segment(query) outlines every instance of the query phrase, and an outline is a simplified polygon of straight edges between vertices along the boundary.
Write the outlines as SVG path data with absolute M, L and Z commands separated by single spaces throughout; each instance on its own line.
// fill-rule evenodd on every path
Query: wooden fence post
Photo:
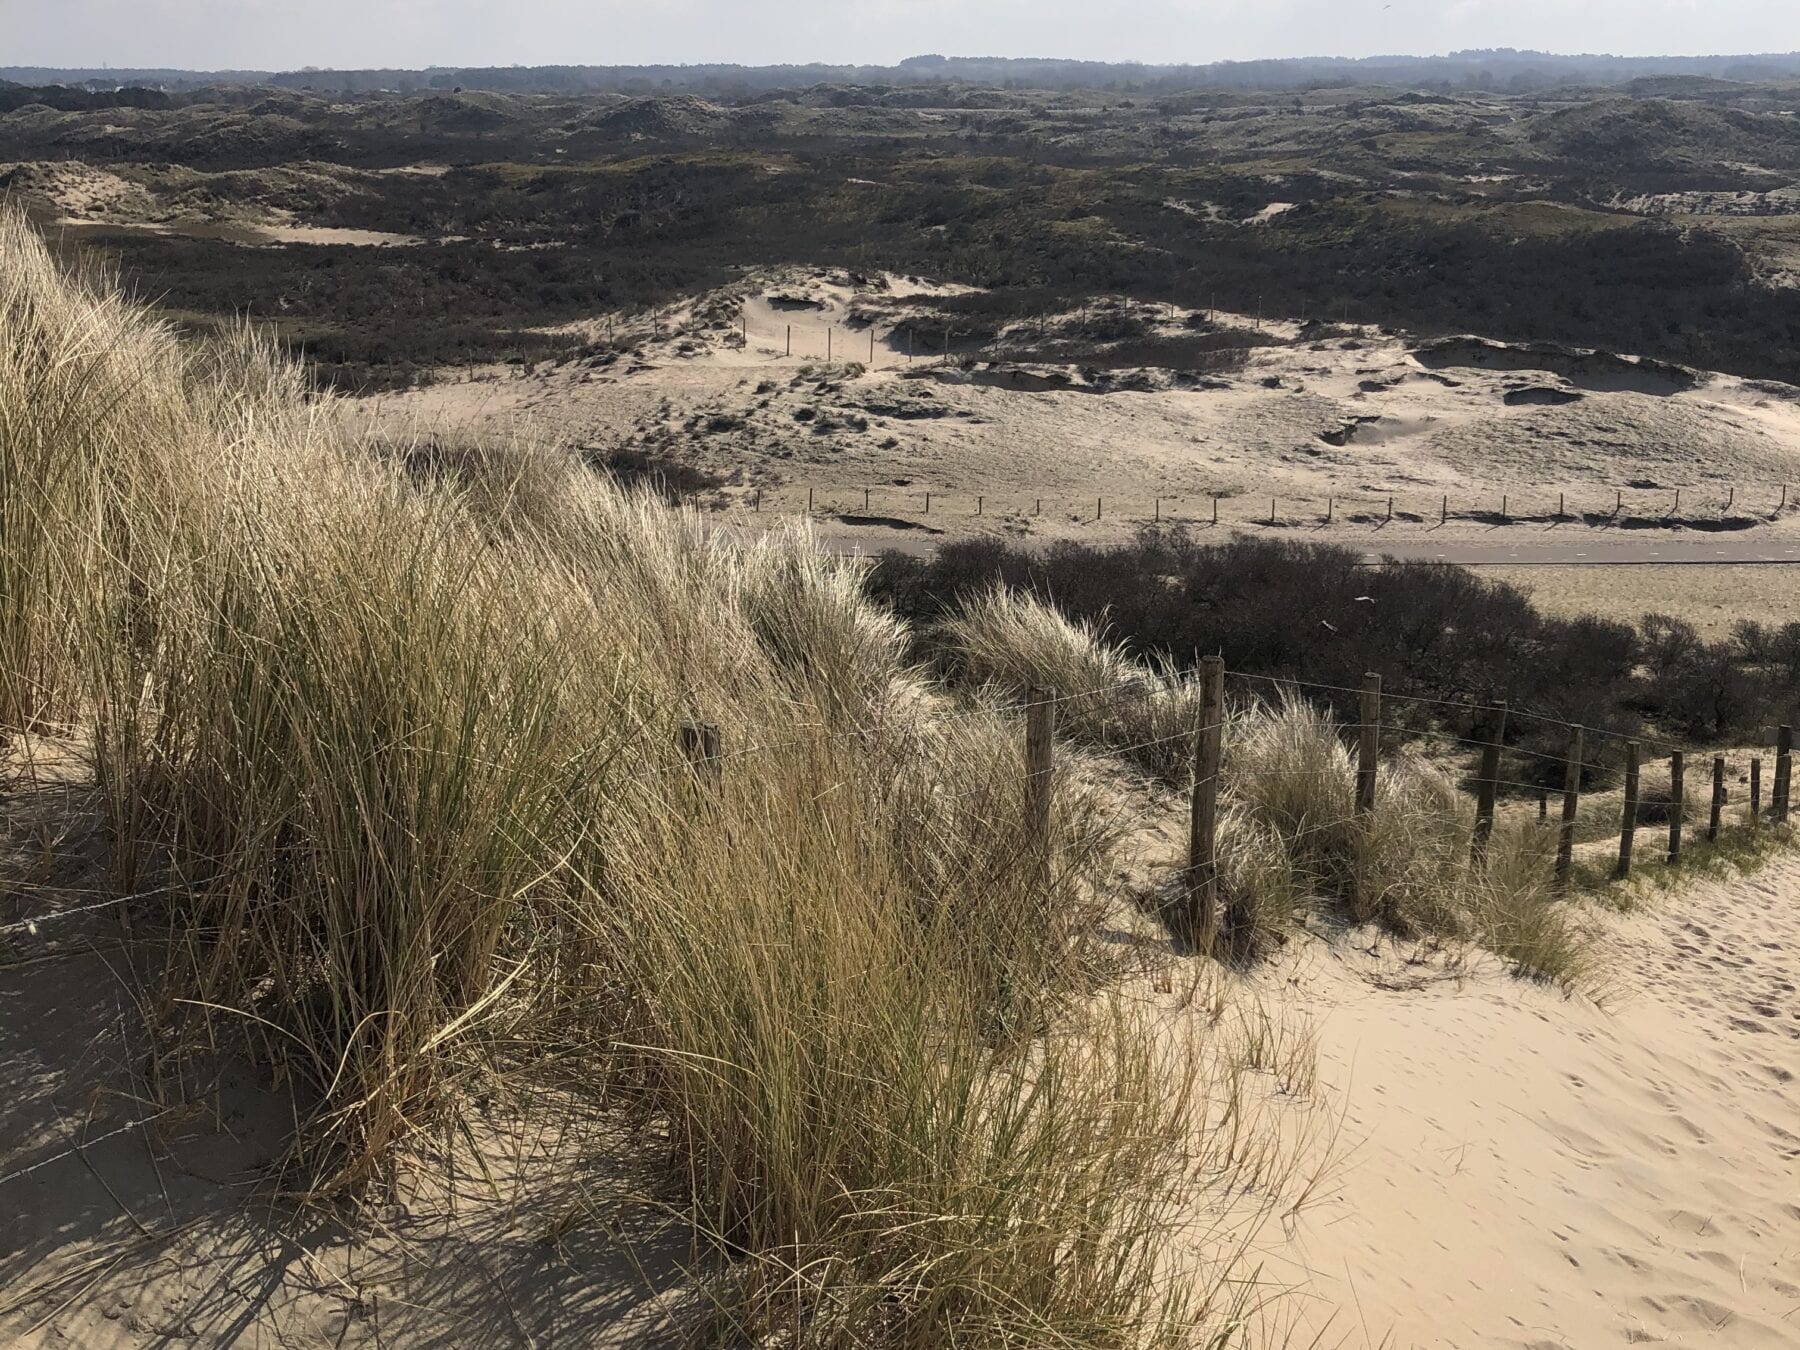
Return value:
M 1381 710 L 1382 677 L 1377 673 L 1365 673 L 1361 695 L 1356 794 L 1356 812 L 1365 817 L 1374 812 L 1376 797 Z
M 1716 842 L 1720 836 L 1724 808 L 1726 800 L 1726 787 L 1725 782 L 1726 760 L 1723 755 L 1717 755 L 1714 760 L 1713 766 L 1711 806 L 1707 838 L 1709 842 Z
M 1478 862 L 1485 857 L 1494 826 L 1501 749 L 1504 737 L 1507 715 L 1507 705 L 1504 701 L 1493 704 L 1490 710 L 1488 738 L 1482 749 L 1476 819 L 1472 855 Z
M 1756 756 L 1751 760 L 1750 775 L 1750 819 L 1753 826 L 1760 825 L 1762 805 L 1762 756 Z
M 813 514 L 814 508 L 814 489 L 809 487 L 808 500 L 808 506 L 807 511 L 809 515 Z
M 1218 509 L 1219 497 L 1216 493 L 1212 495 L 1212 516 L 1211 521 L 1212 525 L 1217 526 L 1218 522 Z
M 722 785 L 721 732 L 716 723 L 685 721 L 679 726 L 679 742 L 696 781 L 714 790 Z
M 866 513 L 870 508 L 870 489 L 865 486 L 864 495 L 864 509 Z
M 1442 499 L 1440 519 L 1440 525 L 1447 525 L 1448 511 L 1448 498 L 1446 493 Z
M 1793 730 L 1791 725 L 1783 725 L 1777 729 L 1777 752 L 1772 799 L 1774 824 L 1785 825 L 1789 819 L 1792 779 Z
M 978 494 L 977 501 L 977 505 L 976 516 L 982 516 L 984 512 L 984 496 Z
M 1218 932 L 1216 850 L 1218 801 L 1224 713 L 1224 661 L 1211 655 L 1203 659 L 1200 722 L 1196 739 L 1187 878 L 1188 916 L 1196 949 L 1211 954 Z
M 1622 880 L 1629 877 L 1632 865 L 1632 856 L 1639 810 L 1640 784 L 1640 746 L 1636 740 L 1626 742 L 1626 758 L 1623 815 L 1619 848 L 1619 856 L 1614 878 Z
M 1096 521 L 1103 519 L 1103 498 L 1097 498 L 1096 511 Z
M 1671 756 L 1670 817 L 1669 834 L 1669 862 L 1672 867 L 1680 861 L 1682 850 L 1685 803 L 1685 754 L 1677 750 Z
M 1054 688 L 1033 688 L 1028 692 L 1025 761 L 1027 777 L 1026 809 L 1032 865 L 1036 872 L 1036 886 L 1040 893 L 1047 896 L 1051 879 L 1051 827 L 1054 778 L 1054 744 L 1057 692 Z
M 1568 746 L 1565 767 L 1561 822 L 1555 873 L 1557 890 L 1566 892 L 1569 886 L 1572 867 L 1572 855 L 1580 797 L 1584 736 L 1583 727 L 1573 725 L 1569 730 Z

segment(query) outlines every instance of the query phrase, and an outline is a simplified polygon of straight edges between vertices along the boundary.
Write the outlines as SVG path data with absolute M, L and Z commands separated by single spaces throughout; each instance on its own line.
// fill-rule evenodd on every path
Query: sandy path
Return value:
M 1318 1002 L 1322 1082 L 1342 1094 L 1344 1162 L 1324 1200 L 1303 1214 L 1292 1239 L 1270 1252 L 1269 1277 L 1308 1285 L 1303 1324 L 1326 1344 L 1353 1347 L 1518 1347 L 1534 1350 L 1640 1344 L 1751 1347 L 1800 1346 L 1800 1056 L 1800 861 L 1783 859 L 1754 876 L 1700 884 L 1616 925 L 1608 967 L 1616 993 L 1603 1008 L 1490 973 L 1467 982 L 1388 992 L 1352 977 L 1338 954 L 1314 944 L 1301 960 L 1300 996 Z

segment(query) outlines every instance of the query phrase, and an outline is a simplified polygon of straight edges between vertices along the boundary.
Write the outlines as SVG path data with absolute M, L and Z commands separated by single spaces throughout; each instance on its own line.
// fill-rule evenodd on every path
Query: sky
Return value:
M 0 0 L 0 65 L 273 69 L 535 64 L 786 63 L 891 64 L 909 55 L 1028 56 L 1181 63 L 1312 55 L 1427 54 L 1495 46 L 1629 55 L 1726 54 L 1800 50 L 1800 0 L 1161 0 Z

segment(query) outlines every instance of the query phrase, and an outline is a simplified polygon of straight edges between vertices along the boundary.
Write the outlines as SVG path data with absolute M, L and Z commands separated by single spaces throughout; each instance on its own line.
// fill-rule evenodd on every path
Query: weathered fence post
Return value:
M 1711 806 L 1707 838 L 1709 842 L 1717 842 L 1721 831 L 1723 812 L 1726 800 L 1726 789 L 1725 782 L 1726 760 L 1722 754 L 1714 758 L 1713 769 Z
M 1365 817 L 1374 812 L 1376 796 L 1380 729 L 1382 677 L 1377 673 L 1365 673 L 1360 702 L 1360 712 L 1356 793 L 1356 812 Z
M 1574 839 L 1579 807 L 1584 740 L 1583 727 L 1573 725 L 1569 730 L 1564 780 L 1561 822 L 1555 873 L 1557 890 L 1566 892 L 1570 881 Z
M 1327 512 L 1325 518 L 1325 523 L 1329 525 L 1333 522 L 1335 502 L 1334 496 L 1328 494 L 1328 503 Z
M 1027 696 L 1027 729 L 1025 751 L 1025 765 L 1027 776 L 1026 809 L 1029 844 L 1037 891 L 1047 897 L 1051 878 L 1051 826 L 1054 779 L 1054 744 L 1057 692 L 1054 688 L 1031 688 Z
M 808 506 L 807 511 L 810 516 L 814 511 L 814 489 L 809 487 L 808 498 Z
M 984 496 L 978 494 L 977 501 L 977 505 L 976 516 L 982 516 L 984 513 Z
M 866 513 L 870 508 L 870 489 L 865 486 L 864 493 L 864 509 Z
M 1277 499 L 1271 498 L 1271 509 L 1269 523 L 1273 527 L 1277 522 Z
M 1777 752 L 1772 799 L 1774 824 L 1784 825 L 1788 822 L 1791 801 L 1793 732 L 1791 725 L 1782 725 L 1777 732 Z
M 1219 515 L 1218 509 L 1219 497 L 1216 493 L 1212 495 L 1212 516 L 1211 521 L 1212 525 L 1217 526 Z
M 721 731 L 716 723 L 687 721 L 680 724 L 679 739 L 681 747 L 696 781 L 715 790 L 722 784 Z
M 1196 948 L 1209 953 L 1214 945 L 1218 926 L 1216 852 L 1218 800 L 1224 714 L 1224 661 L 1214 655 L 1203 660 L 1200 720 L 1195 746 L 1194 775 L 1187 878 L 1188 913 Z
M 1627 741 L 1625 749 L 1626 757 L 1623 813 L 1616 878 L 1621 880 L 1629 877 L 1632 865 L 1632 856 L 1639 810 L 1640 784 L 1640 746 L 1636 740 Z
M 1096 511 L 1096 521 L 1103 519 L 1103 498 L 1097 498 Z
M 1674 865 L 1680 861 L 1682 850 L 1685 803 L 1685 754 L 1677 750 L 1671 756 L 1670 817 L 1669 834 L 1669 864 Z
M 1447 524 L 1448 512 L 1448 498 L 1446 493 L 1443 497 L 1441 505 L 1440 522 L 1441 526 Z
M 1475 829 L 1471 855 L 1479 862 L 1485 857 L 1494 826 L 1501 749 L 1504 737 L 1508 706 L 1503 701 L 1492 704 L 1489 715 L 1488 738 L 1482 749 Z
M 1762 806 L 1762 772 L 1763 762 L 1761 756 L 1756 756 L 1751 760 L 1750 775 L 1750 819 L 1753 826 L 1760 825 Z
M 924 494 L 924 514 L 929 515 L 931 504 L 931 493 L 928 489 Z

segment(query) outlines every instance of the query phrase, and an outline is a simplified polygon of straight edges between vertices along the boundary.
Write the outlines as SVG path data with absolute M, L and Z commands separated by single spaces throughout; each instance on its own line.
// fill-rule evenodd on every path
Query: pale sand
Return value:
M 1626 568 L 1564 567 L 1481 568 L 1480 575 L 1524 587 L 1540 609 L 1563 616 L 1594 614 L 1633 623 L 1647 613 L 1671 614 L 1689 620 L 1709 639 L 1727 638 L 1738 620 L 1749 619 L 1776 626 L 1800 621 L 1800 570 L 1790 567 L 1637 566 Z
M 1506 368 L 1479 353 L 1418 356 L 1419 343 L 1383 330 L 1309 341 L 1292 321 L 1264 324 L 1287 345 L 1253 352 L 1246 370 L 1199 385 L 1159 370 L 1120 375 L 1110 387 L 1074 367 L 943 369 L 888 335 L 930 285 L 909 279 L 858 287 L 842 276 L 798 270 L 753 276 L 736 287 L 650 315 L 601 317 L 562 329 L 592 338 L 630 331 L 648 338 L 637 352 L 609 364 L 579 361 L 529 372 L 496 369 L 380 400 L 381 417 L 397 427 L 531 428 L 585 445 L 652 444 L 733 480 L 730 508 L 744 512 L 759 488 L 764 514 L 805 511 L 810 493 L 821 515 L 858 518 L 836 525 L 835 536 L 873 548 L 907 537 L 1116 540 L 1157 517 L 1209 522 L 1216 493 L 1223 525 L 1257 528 L 1275 510 L 1288 536 L 1364 542 L 1375 524 L 1391 538 L 1442 543 L 1530 534 L 1559 509 L 1594 513 L 1595 525 L 1565 524 L 1598 538 L 1642 540 L 1646 533 L 1602 527 L 1616 507 L 1650 522 L 1673 512 L 1704 522 L 1729 514 L 1769 521 L 1790 481 L 1789 512 L 1760 532 L 1800 533 L 1800 390 L 1714 375 L 1683 389 L 1646 367 L 1643 376 Z M 1507 395 L 1547 389 L 1570 403 L 1507 403 Z M 1453 513 L 1502 513 L 1539 519 L 1506 526 Z M 1161 310 L 1155 322 L 1169 336 L 1181 331 L 1186 312 Z M 1010 330 L 1001 345 L 1033 341 L 1035 320 Z
M 1301 1345 L 1317 1330 L 1326 1345 L 1544 1350 L 1642 1344 L 1749 1347 L 1800 1346 L 1800 993 L 1800 862 L 1788 855 L 1756 875 L 1698 884 L 1682 895 L 1653 898 L 1645 914 L 1609 923 L 1605 1007 L 1479 969 L 1468 979 L 1394 990 L 1376 988 L 1351 970 L 1345 951 L 1315 944 L 1260 982 L 1315 1009 L 1324 1088 L 1341 1102 L 1343 1164 L 1291 1234 L 1265 1245 L 1266 1279 L 1304 1286 Z

